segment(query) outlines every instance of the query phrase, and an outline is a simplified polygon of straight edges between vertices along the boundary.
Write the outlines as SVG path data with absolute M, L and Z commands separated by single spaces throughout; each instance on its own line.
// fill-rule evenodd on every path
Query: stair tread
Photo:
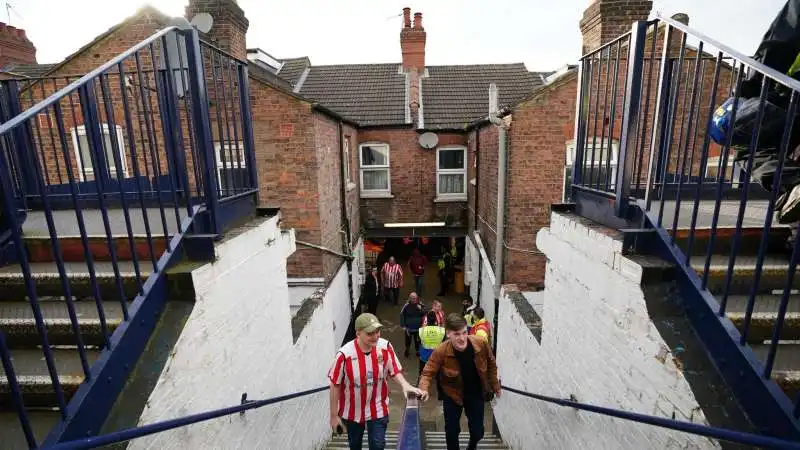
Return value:
M 14 349 L 10 351 L 14 370 L 20 384 L 36 384 L 45 383 L 49 387 L 51 383 L 43 351 L 39 348 L 34 349 Z M 57 372 L 62 383 L 73 384 L 80 384 L 85 378 L 77 349 L 71 348 L 57 348 L 52 350 Z M 87 358 L 90 365 L 96 360 L 100 353 L 98 349 L 86 349 Z M 4 369 L 0 366 L 0 385 L 7 383 Z
M 782 298 L 782 294 L 757 294 L 755 300 L 753 313 L 766 314 L 777 314 L 780 302 Z M 726 313 L 729 317 L 735 314 L 744 314 L 749 299 L 749 295 L 730 295 L 727 300 Z M 787 313 L 792 314 L 800 314 L 800 295 L 790 295 L 787 307 Z
M 781 372 L 786 375 L 794 373 L 800 377 L 800 345 L 792 344 L 779 344 L 776 354 L 775 361 L 773 368 L 773 373 L 777 372 Z M 750 347 L 762 363 L 766 361 L 769 350 L 769 344 L 757 344 Z
M 0 302 L 0 326 L 34 322 L 33 311 L 29 302 L 10 301 L 12 302 Z M 70 322 L 66 301 L 41 301 L 40 306 L 46 324 L 64 322 Z M 73 302 L 79 323 L 90 323 L 99 322 L 99 316 L 96 303 L 92 299 Z M 102 304 L 107 323 L 112 324 L 119 324 L 123 318 L 122 307 L 119 301 L 104 301 Z
M 779 255 L 766 255 L 762 265 L 762 270 L 780 270 L 787 271 L 789 265 L 789 261 L 787 257 Z M 754 270 L 758 259 L 757 255 L 739 255 L 735 261 L 735 270 Z M 727 270 L 729 263 L 729 255 L 712 255 L 709 270 L 714 271 Z M 696 270 L 704 270 L 705 258 L 694 258 L 691 265 Z
M 56 263 L 52 262 L 38 262 L 36 263 L 30 263 L 31 273 L 34 278 L 49 278 L 58 276 L 58 268 Z M 89 274 L 86 262 L 66 262 L 64 265 L 67 274 L 73 277 L 81 277 L 88 278 Z M 114 277 L 113 263 L 105 261 L 99 261 L 94 263 L 96 276 L 101 277 Z M 18 278 L 22 276 L 21 266 L 15 264 L 0 268 L 0 278 Z M 134 266 L 132 261 L 118 261 L 118 266 L 121 276 L 126 277 L 131 277 L 135 276 Z M 148 268 L 153 267 L 140 261 L 140 272 L 144 278 L 149 274 Z

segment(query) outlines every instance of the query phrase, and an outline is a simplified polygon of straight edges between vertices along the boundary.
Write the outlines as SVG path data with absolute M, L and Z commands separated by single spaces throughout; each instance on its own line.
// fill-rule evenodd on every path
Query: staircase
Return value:
M 90 238 L 90 253 L 93 260 L 100 294 L 100 302 L 105 319 L 106 335 L 100 319 L 98 304 L 95 300 L 80 237 L 68 237 L 59 239 L 73 299 L 81 343 L 85 349 L 86 364 L 91 367 L 97 359 L 111 335 L 124 320 L 123 307 L 119 294 L 120 283 L 125 294 L 124 301 L 126 309 L 139 290 L 139 283 L 147 279 L 152 268 L 150 250 L 145 238 L 134 237 L 134 246 L 142 278 L 137 278 L 132 256 L 130 242 L 127 238 L 116 238 L 112 241 L 117 251 L 120 280 L 118 285 L 110 259 L 106 238 Z M 60 418 L 57 397 L 48 372 L 30 302 L 27 296 L 19 265 L 14 264 L 0 268 L 0 331 L 5 333 L 15 371 L 36 439 L 41 443 Z M 25 243 L 47 332 L 65 401 L 69 402 L 86 378 L 79 350 L 79 342 L 73 330 L 66 301 L 63 296 L 62 284 L 52 253 L 50 239 L 39 236 L 25 236 Z M 27 448 L 19 420 L 14 412 L 8 381 L 0 366 L 0 429 L 3 435 L 3 448 L 14 449 Z M 155 255 L 163 253 L 166 243 L 164 237 L 153 237 Z
M 446 449 L 445 433 L 436 431 L 425 431 L 424 446 L 425 450 L 433 450 Z M 484 449 L 486 450 L 505 449 L 509 448 L 503 442 L 500 437 L 487 433 L 477 447 L 480 450 Z M 329 442 L 325 448 L 329 450 L 344 450 L 349 449 L 346 433 L 334 436 Z M 394 431 L 387 431 L 386 436 L 386 449 L 398 448 L 398 432 Z M 467 448 L 469 437 L 468 433 L 462 432 L 460 436 L 460 446 L 463 450 Z M 364 438 L 362 444 L 362 449 L 368 449 L 367 433 L 365 432 Z
M 786 248 L 786 241 L 790 234 L 789 227 L 773 227 L 768 237 L 767 248 L 747 338 L 747 342 L 762 364 L 766 361 L 782 295 L 788 280 L 790 252 Z M 795 276 L 777 351 L 772 377 L 792 401 L 800 392 L 800 290 L 800 277 Z M 744 328 L 747 304 L 751 293 L 763 228 L 743 228 L 725 310 L 725 314 L 742 334 Z M 734 229 L 726 228 L 717 230 L 708 273 L 708 289 L 721 304 L 726 284 L 730 250 L 733 246 Z M 698 230 L 692 250 L 691 264 L 699 276 L 703 275 L 710 234 L 708 230 Z M 677 245 L 684 250 L 688 248 L 688 233 L 683 230 L 678 232 Z

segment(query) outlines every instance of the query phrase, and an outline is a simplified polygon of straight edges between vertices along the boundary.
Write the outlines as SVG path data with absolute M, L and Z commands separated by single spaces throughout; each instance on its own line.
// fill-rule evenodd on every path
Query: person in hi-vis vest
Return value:
M 421 343 L 421 348 L 419 354 L 419 374 L 421 375 L 423 369 L 433 351 L 441 344 L 445 337 L 445 329 L 437 324 L 436 315 L 435 311 L 429 311 L 426 316 L 426 325 L 419 329 L 418 331 Z

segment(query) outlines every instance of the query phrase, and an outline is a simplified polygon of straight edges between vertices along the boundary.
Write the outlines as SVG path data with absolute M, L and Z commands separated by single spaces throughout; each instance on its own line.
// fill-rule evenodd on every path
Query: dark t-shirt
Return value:
M 470 341 L 464 351 L 453 350 L 460 367 L 461 376 L 463 381 L 463 394 L 464 398 L 469 398 L 478 399 L 482 398 L 482 388 L 478 372 L 475 363 L 475 352 Z

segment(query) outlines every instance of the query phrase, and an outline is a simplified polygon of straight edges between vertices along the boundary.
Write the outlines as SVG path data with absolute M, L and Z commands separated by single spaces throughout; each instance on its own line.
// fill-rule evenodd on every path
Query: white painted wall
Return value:
M 471 275 L 469 293 L 474 302 L 480 299 L 480 305 L 484 309 L 486 318 L 493 327 L 494 323 L 494 288 L 495 278 L 492 266 L 486 253 L 479 235 L 475 232 L 472 239 L 466 238 L 466 254 L 465 261 L 470 260 Z M 481 283 L 478 282 L 478 268 L 480 264 L 480 273 Z M 479 285 L 480 283 L 480 297 L 478 294 Z
M 288 290 L 289 292 L 289 304 L 292 306 L 300 306 L 305 299 L 311 297 L 313 293 L 321 287 L 317 285 L 305 285 L 301 286 L 289 286 Z
M 682 373 L 668 357 L 663 363 L 657 357 L 667 346 L 648 317 L 644 296 L 640 286 L 642 268 L 621 254 L 621 242 L 558 213 L 553 213 L 550 228 L 541 229 L 537 236 L 537 246 L 548 257 L 542 313 L 542 341 L 537 342 L 504 291 L 501 300 L 498 330 L 498 360 L 503 384 L 530 392 L 566 399 L 573 395 L 581 402 L 630 411 L 702 423 L 706 421 Z M 494 411 L 501 434 L 513 449 L 537 448 L 556 449 L 604 449 L 719 448 L 717 443 L 708 439 L 555 405 L 506 392 L 497 402 Z
M 328 315 L 332 318 L 333 324 L 335 344 L 338 348 L 341 344 L 345 336 L 350 322 L 351 314 L 350 295 L 348 285 L 348 278 L 347 265 L 343 263 L 328 287 L 325 291 L 323 303 Z
M 266 241 L 279 234 L 278 217 L 272 217 L 217 245 L 217 260 L 195 270 L 192 274 L 196 292 L 196 304 L 139 421 L 141 425 L 239 404 L 241 393 L 246 392 L 249 399 L 263 399 L 323 386 L 327 383 L 326 373 L 336 349 L 328 308 L 318 307 L 294 345 L 290 327 L 286 259 L 294 250 L 294 233 L 284 233 L 271 247 Z M 249 411 L 243 416 L 236 414 L 135 440 L 128 447 L 133 450 L 152 449 L 220 448 L 231 449 L 319 449 L 329 437 L 327 390 L 315 395 Z

